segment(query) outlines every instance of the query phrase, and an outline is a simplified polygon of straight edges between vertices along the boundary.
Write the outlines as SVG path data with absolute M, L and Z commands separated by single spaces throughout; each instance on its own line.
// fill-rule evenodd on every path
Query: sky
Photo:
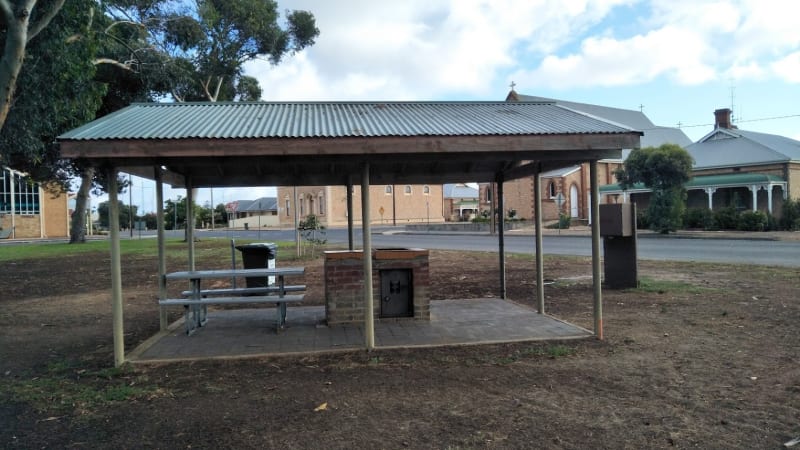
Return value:
M 410 101 L 466 100 L 504 101 L 512 83 L 520 94 L 643 111 L 656 125 L 681 127 L 694 142 L 712 130 L 714 109 L 732 108 L 734 124 L 743 129 L 782 135 L 800 140 L 800 28 L 797 21 L 800 5 L 796 0 L 595 0 L 414 0 L 392 1 L 356 0 L 278 0 L 279 10 L 309 10 L 315 15 L 320 34 L 314 46 L 286 58 L 276 67 L 265 61 L 249 62 L 244 72 L 259 79 L 265 101 L 405 100 Z M 214 204 L 275 194 L 274 188 L 214 189 Z M 144 203 L 144 211 L 153 210 L 154 182 L 134 179 L 133 204 Z M 198 203 L 210 202 L 210 189 L 201 189 Z M 185 194 L 184 190 L 165 190 L 166 199 Z

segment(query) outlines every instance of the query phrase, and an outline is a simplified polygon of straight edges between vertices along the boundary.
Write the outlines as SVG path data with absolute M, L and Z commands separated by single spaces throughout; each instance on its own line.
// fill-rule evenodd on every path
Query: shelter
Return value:
M 641 132 L 548 102 L 260 102 L 256 103 L 211 103 L 135 104 L 64 134 L 58 139 L 63 157 L 82 159 L 114 175 L 120 170 L 156 180 L 157 203 L 163 204 L 162 182 L 187 187 L 187 205 L 192 205 L 191 188 L 263 185 L 346 185 L 348 208 L 352 212 L 352 185 L 360 183 L 364 254 L 371 254 L 369 185 L 374 184 L 418 184 L 458 182 L 465 179 L 498 182 L 498 206 L 502 208 L 502 182 L 533 175 L 538 191 L 540 173 L 588 161 L 591 173 L 592 213 L 595 219 L 598 211 L 597 160 L 621 157 L 622 149 L 639 147 Z M 115 361 L 117 365 L 124 363 L 120 261 L 116 176 L 109 177 L 112 297 Z M 599 219 L 593 220 L 592 239 L 595 322 L 595 334 L 602 339 Z M 374 348 L 372 277 L 364 277 L 365 324 L 365 348 Z M 536 214 L 537 309 L 544 314 L 543 270 L 540 214 Z M 159 207 L 159 279 L 164 290 L 165 262 L 164 258 L 163 211 Z M 501 225 L 498 236 L 501 297 L 505 298 L 504 238 Z M 190 226 L 188 240 L 188 270 L 194 270 L 194 241 Z M 364 273 L 372 273 L 372 258 L 363 258 Z M 353 246 L 352 214 L 348 214 L 351 250 Z M 540 211 L 540 194 L 534 206 Z

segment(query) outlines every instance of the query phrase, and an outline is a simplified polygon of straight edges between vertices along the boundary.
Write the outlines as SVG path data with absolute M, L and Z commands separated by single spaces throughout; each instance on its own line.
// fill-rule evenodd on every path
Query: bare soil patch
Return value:
M 0 448 L 493 448 L 777 448 L 800 433 L 800 269 L 707 264 L 641 262 L 640 271 L 646 288 L 627 291 L 604 290 L 606 340 L 344 353 L 332 355 L 175 364 L 107 370 L 112 361 L 111 317 L 107 254 L 0 264 Z M 497 254 L 431 251 L 432 299 L 497 296 Z M 549 257 L 545 264 L 547 311 L 554 316 L 591 329 L 592 325 L 591 266 L 586 258 Z M 157 331 L 155 262 L 149 257 L 125 257 L 124 280 L 126 346 L 130 350 Z M 508 256 L 509 298 L 534 306 L 534 271 L 531 257 Z M 323 303 L 321 259 L 307 262 L 308 305 Z M 226 264 L 207 257 L 197 264 L 204 268 L 222 267 Z

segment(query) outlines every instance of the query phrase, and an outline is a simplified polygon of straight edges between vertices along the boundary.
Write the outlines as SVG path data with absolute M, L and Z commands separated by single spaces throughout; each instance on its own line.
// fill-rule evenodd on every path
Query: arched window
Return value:
M 385 194 L 389 195 L 392 194 L 393 190 L 392 186 L 390 185 L 386 185 L 385 188 Z
M 319 213 L 320 215 L 324 215 L 325 211 L 324 201 L 324 197 L 322 193 L 319 193 L 318 197 Z
M 406 185 L 404 188 L 404 193 L 407 195 L 411 195 L 412 193 L 412 189 L 410 185 Z
M 290 215 L 290 204 L 291 206 L 290 200 L 288 196 L 286 196 L 285 199 L 285 212 L 287 217 L 291 216 Z
M 555 182 L 551 181 L 548 186 L 548 194 L 550 198 L 555 198 L 556 196 L 556 186 Z
M 430 187 L 428 185 L 424 185 L 423 190 L 423 194 L 425 195 L 429 195 L 430 193 Z
M 486 186 L 485 195 L 487 203 L 492 201 L 492 185 L 490 184 Z

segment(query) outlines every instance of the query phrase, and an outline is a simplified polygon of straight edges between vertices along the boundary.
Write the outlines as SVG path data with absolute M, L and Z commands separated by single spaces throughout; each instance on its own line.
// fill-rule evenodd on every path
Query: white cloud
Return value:
M 525 85 L 564 88 L 579 86 L 618 86 L 645 83 L 664 75 L 669 76 L 681 84 L 698 84 L 712 79 L 715 74 L 714 68 L 704 62 L 709 50 L 700 36 L 675 27 L 665 27 L 646 34 L 622 40 L 606 37 L 591 37 L 584 40 L 578 53 L 563 57 L 549 56 L 544 59 L 539 67 L 531 71 L 520 71 L 514 74 L 515 79 L 521 80 Z
M 800 83 L 800 50 L 774 62 L 771 66 L 772 70 L 782 79 L 790 83 Z
M 501 82 L 504 90 L 508 80 L 499 73 L 526 62 L 529 54 L 544 55 L 572 41 L 577 30 L 583 31 L 600 21 L 614 6 L 633 2 L 629 0 L 572 1 L 566 2 L 543 0 L 439 0 L 395 2 L 347 1 L 298 1 L 279 2 L 282 8 L 311 10 L 315 15 L 321 32 L 316 45 L 274 67 L 264 62 L 250 63 L 246 71 L 259 79 L 268 100 L 285 99 L 415 99 L 439 97 L 455 94 L 486 95 Z

